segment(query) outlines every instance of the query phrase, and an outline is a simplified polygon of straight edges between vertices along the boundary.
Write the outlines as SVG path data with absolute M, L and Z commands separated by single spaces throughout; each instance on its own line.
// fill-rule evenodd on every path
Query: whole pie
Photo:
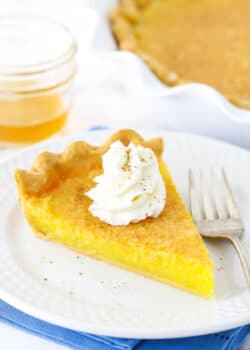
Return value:
M 171 86 L 189 82 L 205 83 L 215 88 L 234 104 L 244 108 L 250 108 L 250 44 L 249 40 L 250 26 L 250 1 L 244 0 L 121 0 L 118 5 L 111 13 L 111 24 L 113 32 L 121 49 L 131 51 L 139 55 L 150 67 L 162 81 Z
M 213 265 L 208 252 L 172 180 L 169 172 L 161 157 L 163 150 L 163 140 L 159 138 L 146 141 L 138 134 L 131 130 L 121 130 L 113 134 L 101 147 L 94 147 L 82 141 L 72 143 L 60 154 L 56 154 L 45 152 L 39 155 L 30 170 L 16 170 L 15 177 L 19 192 L 20 199 L 26 218 L 38 236 L 64 245 L 77 252 L 96 258 L 161 281 L 203 297 L 209 298 L 214 295 L 214 284 Z M 148 217 L 144 220 L 126 225 L 113 226 L 92 215 L 89 209 L 92 201 L 86 194 L 94 185 L 93 179 L 103 173 L 102 162 L 102 156 L 117 139 L 125 146 L 131 143 L 149 148 L 153 151 L 157 158 L 159 167 L 167 193 L 166 203 L 160 215 L 156 217 Z

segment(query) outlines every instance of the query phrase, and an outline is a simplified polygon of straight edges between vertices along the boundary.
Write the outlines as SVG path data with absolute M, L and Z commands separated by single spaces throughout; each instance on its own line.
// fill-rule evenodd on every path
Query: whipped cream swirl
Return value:
M 126 225 L 143 220 L 148 217 L 157 217 L 162 211 L 165 205 L 166 199 L 166 192 L 164 182 L 160 173 L 158 165 L 158 161 L 153 151 L 149 148 L 145 148 L 140 145 L 137 146 L 131 143 L 126 147 L 118 140 L 111 145 L 109 149 L 102 157 L 103 163 L 103 174 L 95 178 L 96 186 L 85 194 L 94 201 L 89 208 L 92 215 L 109 224 L 114 225 Z

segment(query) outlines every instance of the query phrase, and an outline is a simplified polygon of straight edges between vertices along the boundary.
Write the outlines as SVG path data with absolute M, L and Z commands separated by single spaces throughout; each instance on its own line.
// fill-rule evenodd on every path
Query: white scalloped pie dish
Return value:
M 147 98 L 155 99 L 156 104 L 163 106 L 165 113 L 165 117 L 157 117 L 157 111 L 151 119 L 151 126 L 162 128 L 163 127 L 175 130 L 188 131 L 213 137 L 225 140 L 245 147 L 250 148 L 250 110 L 241 109 L 228 102 L 222 95 L 213 88 L 203 84 L 193 83 L 171 88 L 164 85 L 158 80 L 143 62 L 132 53 L 126 52 L 118 51 L 113 37 L 110 28 L 108 20 L 108 13 L 111 8 L 115 6 L 118 0 L 107 0 L 103 2 L 96 0 L 83 0 L 82 3 L 87 9 L 93 9 L 93 20 L 95 23 L 93 31 L 91 35 L 91 48 L 92 54 L 89 58 L 85 56 L 85 65 L 81 64 L 80 69 L 82 79 L 79 78 L 80 85 L 86 85 L 88 80 L 84 82 L 85 77 L 92 71 L 92 77 L 95 82 L 99 81 L 100 84 L 105 83 L 107 87 L 114 86 L 118 91 L 122 91 L 133 96 L 140 96 L 141 100 L 147 105 Z M 143 127 L 143 121 L 137 115 L 137 126 Z M 83 56 L 79 61 L 83 63 Z
M 106 130 L 85 133 L 81 136 L 63 138 L 43 143 L 18 153 L 12 157 L 1 162 L 0 186 L 0 298 L 26 313 L 55 324 L 81 331 L 111 336 L 135 338 L 169 338 L 191 336 L 219 331 L 250 323 L 250 295 L 247 291 L 244 278 L 238 258 L 230 244 L 222 241 L 205 241 L 211 253 L 215 266 L 216 296 L 214 301 L 208 301 L 160 283 L 75 253 L 59 245 L 36 238 L 25 220 L 17 200 L 17 192 L 13 177 L 14 168 L 28 168 L 38 153 L 45 150 L 60 151 L 72 141 L 81 138 L 93 144 L 100 144 L 111 132 Z M 142 131 L 145 138 L 162 135 L 165 142 L 165 158 L 169 166 L 180 193 L 187 203 L 187 175 L 189 166 L 195 169 L 225 166 L 245 224 L 244 243 L 250 248 L 250 220 L 249 216 L 250 198 L 250 159 L 250 153 L 237 147 L 209 139 L 182 133 L 159 131 Z

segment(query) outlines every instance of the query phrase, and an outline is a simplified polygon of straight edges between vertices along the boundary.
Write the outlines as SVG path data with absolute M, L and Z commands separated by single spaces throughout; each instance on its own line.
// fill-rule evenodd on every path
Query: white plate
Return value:
M 79 255 L 61 246 L 35 238 L 24 218 L 17 201 L 17 192 L 13 177 L 14 168 L 29 168 L 36 155 L 44 150 L 60 151 L 70 142 L 78 138 L 70 137 L 47 142 L 28 149 L 1 163 L 0 184 L 0 298 L 29 314 L 55 324 L 91 333 L 122 337 L 145 338 L 166 338 L 190 336 L 223 330 L 250 323 L 250 296 L 246 289 L 245 282 L 238 258 L 230 244 L 220 241 L 206 242 L 215 264 L 216 288 L 216 297 L 214 301 L 207 301 L 168 286 L 90 258 Z M 207 169 L 224 165 L 229 175 L 245 224 L 244 242 L 249 246 L 250 240 L 250 156 L 249 152 L 233 146 L 201 137 L 178 133 L 160 132 L 165 141 L 165 156 L 181 194 L 187 201 L 187 171 L 189 167 L 196 169 L 202 168 Z M 110 131 L 98 131 L 84 134 L 81 138 L 97 145 L 104 140 Z M 159 135 L 159 131 L 142 132 L 147 138 Z

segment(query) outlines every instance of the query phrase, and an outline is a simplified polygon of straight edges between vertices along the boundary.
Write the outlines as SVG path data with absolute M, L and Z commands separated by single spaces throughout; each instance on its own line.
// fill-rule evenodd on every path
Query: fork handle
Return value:
M 239 256 L 244 273 L 246 278 L 248 290 L 249 290 L 250 293 L 250 256 L 246 248 L 243 244 L 241 240 L 237 237 L 236 236 L 234 237 L 230 237 L 230 239 L 234 246 Z

